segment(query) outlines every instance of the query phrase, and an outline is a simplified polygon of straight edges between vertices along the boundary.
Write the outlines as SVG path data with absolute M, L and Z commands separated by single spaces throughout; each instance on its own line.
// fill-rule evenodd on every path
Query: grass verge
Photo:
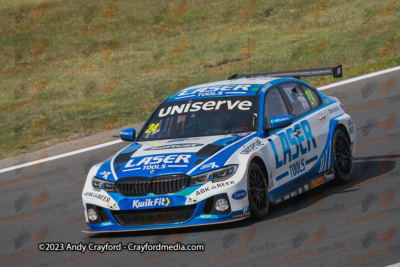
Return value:
M 83 2 L 75 0 L 70 1 L 52 0 L 39 1 L 5 0 L 0 9 L 0 80 L 0 159 L 20 154 L 74 138 L 139 122 L 145 120 L 160 101 L 170 94 L 186 86 L 225 79 L 232 73 L 263 72 L 332 66 L 342 63 L 344 67 L 344 78 L 400 65 L 398 18 L 400 14 L 398 3 L 393 0 L 378 3 L 372 0 L 356 1 L 293 1 L 285 3 L 277 0 L 265 1 L 189 1 L 185 0 L 169 1 L 139 1 L 105 0 Z M 333 82 L 331 77 L 320 77 L 305 80 L 317 86 Z

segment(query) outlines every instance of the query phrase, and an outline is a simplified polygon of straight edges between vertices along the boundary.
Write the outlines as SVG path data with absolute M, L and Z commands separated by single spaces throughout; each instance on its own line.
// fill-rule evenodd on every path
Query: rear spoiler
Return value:
M 263 73 L 251 74 L 241 75 L 235 74 L 227 78 L 229 79 L 229 80 L 241 78 L 253 78 L 258 76 L 262 76 L 285 77 L 292 77 L 298 79 L 301 77 L 321 76 L 326 75 L 333 75 L 333 78 L 342 78 L 342 65 L 338 65 L 337 67 L 325 68 L 318 68 L 312 69 L 298 70 L 281 72 Z

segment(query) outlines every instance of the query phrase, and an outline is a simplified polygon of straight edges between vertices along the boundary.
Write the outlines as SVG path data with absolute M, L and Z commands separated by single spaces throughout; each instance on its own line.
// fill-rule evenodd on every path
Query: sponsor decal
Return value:
M 113 205 L 108 205 L 108 208 L 112 210 L 115 209 L 119 208 L 118 207 L 117 204 L 114 203 Z
M 210 191 L 211 190 L 218 188 L 224 187 L 226 186 L 235 184 L 235 182 L 233 181 L 225 181 L 220 183 L 214 184 L 211 186 L 204 187 L 198 190 L 196 190 L 196 196 L 198 196 Z
M 308 103 L 306 99 L 302 97 L 302 99 L 300 101 L 304 109 L 309 109 L 310 108 Z
M 196 137 L 192 138 L 184 138 L 174 139 L 167 142 L 178 142 L 191 141 L 195 141 L 201 138 L 197 138 Z
M 110 197 L 99 193 L 87 192 L 83 195 L 87 196 L 99 199 L 99 200 L 109 203 Z
M 218 164 L 217 166 L 215 162 L 211 162 L 213 163 L 209 163 L 205 165 L 201 165 L 203 166 L 200 168 L 202 170 L 208 168 L 219 168 Z
M 263 88 L 261 90 L 264 94 L 270 86 L 271 88 L 272 84 L 270 83 L 266 83 L 268 84 L 265 84 Z
M 286 117 L 280 117 L 282 118 L 277 117 L 279 118 L 274 119 L 275 123 L 284 122 L 284 121 L 288 121 L 288 118 Z
M 328 109 L 329 113 L 331 114 L 335 112 L 339 111 L 340 107 L 339 109 L 339 106 L 335 107 L 331 109 Z
M 294 191 L 289 194 L 290 195 L 285 195 L 284 197 L 277 199 L 274 203 L 276 204 L 286 200 L 292 197 L 297 196 L 297 195 L 305 192 L 309 190 L 309 184 L 305 184 L 297 189 L 297 191 Z
M 104 171 L 98 174 L 102 175 L 105 180 L 107 180 L 108 175 L 112 173 L 110 172 Z
M 348 121 L 348 125 L 349 127 L 353 126 L 354 123 L 352 119 L 349 119 Z
M 169 115 L 191 113 L 201 111 L 206 111 L 227 110 L 234 110 L 234 109 L 242 111 L 246 111 L 250 110 L 253 104 L 250 100 L 238 100 L 234 101 L 230 100 L 223 100 L 217 101 L 211 100 L 206 102 L 200 101 L 192 102 L 194 101 L 190 100 L 186 103 L 173 105 L 168 107 L 161 108 L 158 114 L 159 117 L 161 118 Z
M 197 97 L 208 96 L 215 96 L 227 94 L 232 93 L 244 93 L 251 92 L 251 88 L 252 86 L 257 88 L 261 86 L 262 85 L 249 84 L 245 84 L 243 85 L 228 85 L 214 86 L 195 88 L 191 89 L 183 90 L 176 96 L 179 97 L 192 97 L 199 96 Z
M 143 170 L 150 170 L 154 171 L 152 173 L 149 171 L 150 175 L 151 174 L 155 173 L 155 169 L 163 169 L 167 168 L 167 165 L 165 164 L 159 164 L 155 165 L 143 166 Z M 139 168 L 129 169 L 130 170 L 137 170 L 142 168 L 140 166 Z M 185 167 L 188 165 L 183 165 L 181 166 Z M 129 170 L 125 170 L 123 171 L 127 171 Z M 169 167 L 171 166 L 170 164 Z
M 349 126 L 349 132 L 350 134 L 354 133 L 354 123 L 352 119 L 349 119 L 347 122 L 347 126 Z
M 139 199 L 133 200 L 132 204 L 132 208 L 140 209 L 141 208 L 154 208 L 167 207 L 170 203 L 170 199 L 167 197 L 150 197 L 152 198 Z
M 306 170 L 304 159 L 302 159 L 289 166 L 290 172 L 292 177 L 294 177 L 302 173 Z
M 124 170 L 125 171 L 136 170 L 141 169 L 145 170 L 158 169 L 164 169 L 167 167 L 187 167 L 187 165 L 171 165 L 173 164 L 181 164 L 183 163 L 188 164 L 189 162 L 189 158 L 192 156 L 188 154 L 182 154 L 180 155 L 174 154 L 170 155 L 166 155 L 154 156 L 145 157 L 140 160 L 135 164 L 133 162 L 138 159 L 130 159 L 127 163 L 124 168 L 126 169 L 128 168 L 132 168 L 134 169 Z
M 317 144 L 313 136 L 312 132 L 311 127 L 308 121 L 304 120 L 300 122 L 302 129 L 303 134 L 295 136 L 292 128 L 288 128 L 286 131 L 282 131 L 278 134 L 280 142 L 280 149 L 283 153 L 283 158 L 279 158 L 278 151 L 274 142 L 278 141 L 269 140 L 274 153 L 276 164 L 276 168 L 277 170 L 288 163 L 297 159 L 300 155 L 303 155 L 309 152 L 314 148 L 317 148 Z M 296 152 L 292 155 L 292 146 Z M 295 123 L 294 128 L 299 125 Z M 303 147 L 303 143 L 307 144 Z
M 321 177 L 314 179 L 316 180 L 311 181 L 311 188 L 314 188 L 324 183 L 324 179 L 322 175 Z
M 268 189 L 270 189 L 274 186 L 273 179 L 271 178 L 269 178 L 268 187 Z
M 200 215 L 200 218 L 206 219 L 210 219 L 211 217 L 211 215 L 209 214 L 204 214 Z
M 188 198 L 188 203 L 197 203 L 197 200 L 191 199 L 193 198 Z
M 150 150 L 148 151 L 156 150 L 173 149 L 187 148 L 201 146 L 204 144 L 193 143 L 189 143 L 187 144 L 182 144 L 170 145 L 166 145 L 154 147 L 148 148 L 143 150 Z
M 232 198 L 236 200 L 239 200 L 244 198 L 245 196 L 246 198 L 247 192 L 244 190 L 240 190 L 232 194 Z
M 249 145 L 243 150 L 239 153 L 242 154 L 249 154 L 251 152 L 255 151 L 264 145 L 260 140 L 256 140 L 256 141 Z
M 198 196 L 205 193 L 210 191 L 210 187 L 206 187 L 202 188 L 196 191 L 196 196 Z
M 241 214 L 233 215 L 233 218 L 240 218 L 245 217 L 250 215 L 250 211 L 242 213 Z

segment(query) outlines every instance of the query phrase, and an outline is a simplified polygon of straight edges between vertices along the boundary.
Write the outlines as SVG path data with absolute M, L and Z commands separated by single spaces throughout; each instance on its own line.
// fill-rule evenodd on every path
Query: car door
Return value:
M 271 171 L 271 175 L 270 179 L 276 188 L 286 184 L 291 187 L 295 187 L 305 181 L 304 173 L 305 175 L 307 171 L 305 163 L 306 159 L 304 149 L 301 145 L 303 140 L 301 135 L 301 128 L 300 123 L 295 123 L 283 128 L 274 130 L 270 130 L 269 135 L 267 138 L 271 149 L 269 151 L 269 166 Z M 289 104 L 282 95 L 283 91 L 276 87 L 268 90 L 264 103 L 264 114 L 266 129 L 271 128 L 270 121 L 272 118 L 278 115 L 292 115 L 293 113 Z
M 280 86 L 281 89 L 285 98 L 289 103 L 290 109 L 295 119 L 293 125 L 299 132 L 296 139 L 299 141 L 300 151 L 304 158 L 305 168 L 307 171 L 312 169 L 317 162 L 324 150 L 329 132 L 329 126 L 328 115 L 324 109 L 320 109 L 322 102 L 317 92 L 313 89 L 301 83 L 287 83 Z
M 306 163 L 307 159 L 307 141 L 303 132 L 303 128 L 300 121 L 296 121 L 287 127 L 272 132 L 269 138 L 272 150 L 273 150 L 275 159 L 275 174 L 273 175 L 278 186 L 288 183 L 290 183 L 291 187 L 295 187 L 306 180 L 306 174 L 308 170 Z M 304 96 L 295 94 L 292 90 L 297 85 L 292 83 L 293 84 L 284 84 L 278 87 L 276 91 L 280 96 L 285 107 L 284 113 L 278 110 L 274 112 L 266 112 L 270 109 L 274 109 L 273 103 L 277 101 L 270 101 L 274 99 L 266 94 L 265 106 L 266 111 L 265 114 L 267 123 L 269 123 L 270 119 L 277 115 L 291 115 L 295 118 L 306 113 L 310 108 L 307 101 Z M 287 97 L 284 95 L 288 92 L 292 94 Z
M 300 84 L 311 106 L 311 112 L 305 117 L 308 123 L 315 139 L 316 147 L 313 147 L 308 154 L 308 160 L 307 164 L 309 167 L 309 169 L 313 168 L 320 158 L 325 155 L 325 151 L 330 151 L 330 144 L 327 143 L 328 139 L 330 124 L 330 114 L 326 108 L 321 108 L 322 104 L 322 101 L 317 91 L 310 87 L 303 84 Z M 326 158 L 322 163 L 320 168 L 315 172 L 309 173 L 308 178 L 313 178 L 316 172 L 323 172 L 327 170 L 329 166 L 330 159 L 328 157 L 332 153 L 328 153 Z

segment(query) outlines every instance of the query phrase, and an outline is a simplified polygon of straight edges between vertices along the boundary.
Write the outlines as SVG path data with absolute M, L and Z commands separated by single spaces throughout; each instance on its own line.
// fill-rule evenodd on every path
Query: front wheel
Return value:
M 334 161 L 335 179 L 341 184 L 348 183 L 351 177 L 353 169 L 353 157 L 351 152 L 350 143 L 347 137 L 344 132 L 340 129 L 336 129 L 333 139 L 332 143 L 333 147 L 333 157 Z
M 250 208 L 251 217 L 255 219 L 262 219 L 266 217 L 268 211 L 269 205 L 269 201 L 268 190 L 266 180 L 263 172 L 259 165 L 253 162 L 249 166 L 247 183 L 248 185 L 248 192 L 249 196 L 248 196 Z

